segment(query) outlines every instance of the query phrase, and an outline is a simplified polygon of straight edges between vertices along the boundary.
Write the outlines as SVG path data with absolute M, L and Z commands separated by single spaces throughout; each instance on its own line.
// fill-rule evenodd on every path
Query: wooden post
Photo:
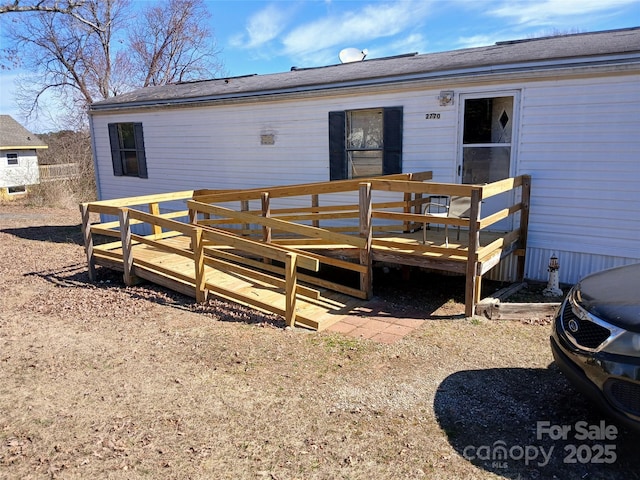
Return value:
M 93 240 L 91 230 L 89 205 L 86 203 L 82 203 L 80 207 L 82 222 L 82 226 L 81 226 L 84 244 L 85 253 L 87 258 L 88 272 L 89 280 L 93 282 L 96 280 L 96 275 Z
M 474 297 L 474 308 L 475 310 L 475 305 L 479 303 L 481 299 L 481 288 L 482 276 L 477 274 L 476 279 L 476 283 Z
M 293 327 L 295 323 L 296 311 L 295 313 L 296 303 L 297 273 L 297 254 L 292 252 L 287 252 L 285 260 L 285 319 L 288 326 Z
M 423 194 L 421 193 L 416 193 L 414 197 L 415 204 L 413 213 L 418 215 L 422 215 L 422 204 Z M 416 224 L 414 221 L 412 231 L 416 231 Z M 422 228 L 422 224 L 418 224 L 417 228 L 420 229 Z
M 198 223 L 198 219 L 199 213 L 197 209 L 191 209 L 190 207 L 189 212 L 189 223 L 195 225 L 199 224 Z M 210 219 L 210 214 L 206 212 L 202 214 L 204 220 L 205 219 Z
M 132 241 L 130 225 L 129 208 L 121 208 L 119 211 L 119 217 L 121 240 L 123 260 L 123 267 L 124 271 L 123 278 L 124 282 L 127 286 L 131 286 L 137 283 L 137 280 L 133 274 L 133 264 L 134 262 L 132 246 Z
M 154 202 L 149 204 L 149 213 L 155 216 L 159 216 L 160 214 L 159 202 Z M 154 225 L 156 224 L 152 225 L 152 231 L 155 239 L 161 238 L 162 234 L 162 227 L 159 225 Z
M 520 248 L 522 252 L 517 261 L 517 278 L 520 282 L 524 280 L 526 254 L 528 235 L 528 228 L 530 208 L 531 184 L 531 176 L 524 174 L 521 189 L 521 196 L 522 210 L 520 216 Z
M 404 213 L 408 214 L 411 213 L 411 202 L 414 195 L 410 192 L 405 192 L 403 197 L 404 205 Z M 411 226 L 412 222 L 410 221 L 404 221 L 404 233 L 409 233 L 411 230 Z M 407 180 L 413 180 L 413 173 L 409 173 Z
M 193 225 L 197 225 L 198 217 L 198 213 L 197 209 L 194 209 L 190 207 L 188 211 L 189 219 L 189 223 Z M 189 247 L 189 249 L 193 250 L 195 246 L 193 242 L 193 235 L 190 240 Z
M 360 236 L 366 240 L 365 246 L 359 250 L 359 256 L 360 264 L 367 267 L 366 272 L 360 274 L 360 289 L 366 294 L 366 298 L 369 299 L 373 296 L 372 277 L 372 257 L 371 253 L 372 237 L 372 208 L 371 183 L 360 183 L 359 187 L 359 230 Z
M 268 192 L 262 192 L 261 194 L 262 216 L 266 218 L 270 217 L 270 197 Z M 271 243 L 272 235 L 272 231 L 271 227 L 267 226 L 263 226 L 263 241 L 266 243 Z M 272 264 L 271 259 L 264 257 L 264 264 Z
M 312 205 L 313 208 L 319 207 L 319 195 L 314 193 L 311 197 Z M 320 220 L 316 219 L 312 221 L 312 226 L 316 228 L 320 228 Z M 315 211 L 314 211 L 313 213 L 319 213 Z
M 262 192 L 261 195 L 262 212 L 262 216 L 266 218 L 270 217 L 271 213 L 270 212 L 270 197 L 268 192 Z M 263 241 L 266 243 L 270 243 L 272 234 L 271 227 L 263 226 Z
M 196 281 L 195 284 L 196 302 L 201 303 L 206 301 L 208 296 L 208 291 L 206 287 L 205 265 L 204 258 L 204 250 L 203 233 L 201 228 L 195 227 L 192 233 L 191 240 L 193 247 L 194 255 L 195 277 Z
M 478 221 L 480 217 L 480 206 L 482 198 L 481 189 L 472 189 L 469 222 L 469 230 L 465 290 L 465 317 L 473 317 L 474 311 L 479 283 L 482 277 L 478 275 L 478 269 L 477 252 L 479 248 L 479 236 Z
M 247 200 L 241 200 L 241 211 L 246 213 L 249 209 L 249 201 Z M 250 231 L 250 224 L 246 223 L 245 223 L 243 224 L 242 225 L 242 231 L 243 229 L 242 236 L 250 235 L 249 234 L 245 234 L 244 230 Z
M 198 211 L 196 209 L 190 208 L 189 209 L 189 223 L 195 225 L 197 224 Z

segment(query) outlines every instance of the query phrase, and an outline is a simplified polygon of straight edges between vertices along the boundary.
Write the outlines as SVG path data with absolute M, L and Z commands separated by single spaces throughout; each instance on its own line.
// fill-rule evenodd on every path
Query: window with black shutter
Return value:
M 387 107 L 370 109 L 329 112 L 329 136 L 330 180 L 335 180 L 375 176 L 402 172 L 402 151 L 403 107 Z
M 119 176 L 131 176 L 143 178 L 148 178 L 142 126 L 142 123 L 113 123 L 108 125 L 114 175 Z

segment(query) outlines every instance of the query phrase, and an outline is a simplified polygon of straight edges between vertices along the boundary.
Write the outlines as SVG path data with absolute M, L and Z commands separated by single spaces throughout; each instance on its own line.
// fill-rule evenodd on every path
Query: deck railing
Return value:
M 210 228 L 172 220 L 177 216 L 183 216 L 188 212 L 157 213 L 162 200 L 171 201 L 190 198 L 190 192 L 121 199 L 111 202 L 95 202 L 81 205 L 85 245 L 90 271 L 90 278 L 95 279 L 95 254 L 94 235 L 119 238 L 117 243 L 100 245 L 100 254 L 122 264 L 124 283 L 131 286 L 139 281 L 135 273 L 142 267 L 183 282 L 188 286 L 183 292 L 189 294 L 195 289 L 195 297 L 198 302 L 205 301 L 210 291 L 232 298 L 235 292 L 214 283 L 207 282 L 205 271 L 207 265 L 227 271 L 238 273 L 285 290 L 285 307 L 279 308 L 268 302 L 255 304 L 260 308 L 283 316 L 288 325 L 294 326 L 297 296 L 302 295 L 313 298 L 318 295 L 317 291 L 298 284 L 298 268 L 317 273 L 319 266 L 318 260 L 310 256 L 275 245 L 269 245 Z M 134 255 L 133 245 L 148 245 L 156 250 L 184 257 L 193 262 L 193 275 L 186 274 L 171 268 L 162 266 Z M 258 256 L 272 262 L 280 262 L 285 266 L 280 269 L 285 279 L 249 268 L 252 256 Z M 89 218 L 91 213 L 119 216 L 117 221 L 90 225 Z M 152 230 L 153 234 L 143 235 L 132 232 L 132 225 L 146 225 Z M 173 243 L 169 240 L 179 236 L 189 237 L 191 241 L 188 245 Z M 148 207 L 149 213 L 131 208 L 127 205 L 140 205 L 143 201 Z
M 193 256 L 194 268 L 198 268 L 199 262 L 227 269 L 234 265 L 279 276 L 293 268 L 275 252 L 301 255 L 318 263 L 350 272 L 359 277 L 358 288 L 300 272 L 294 276 L 298 280 L 362 298 L 370 298 L 372 294 L 372 266 L 374 259 L 460 272 L 466 276 L 465 313 L 471 317 L 480 297 L 480 283 L 483 275 L 509 253 L 518 254 L 519 277 L 523 274 L 527 235 L 530 176 L 521 176 L 483 185 L 463 185 L 431 182 L 431 171 L 382 177 L 235 191 L 213 190 L 197 190 L 88 203 L 82 205 L 83 229 L 91 279 L 95 277 L 92 234 L 119 236 L 124 251 L 128 242 L 156 243 L 176 235 L 192 235 L 191 256 L 203 245 L 203 260 Z M 421 229 L 426 222 L 457 227 L 467 232 L 465 242 L 445 246 L 433 243 L 397 243 L 393 235 L 409 235 Z M 435 217 L 423 213 L 423 206 L 431 196 L 468 196 L 470 207 L 468 218 Z M 518 215 L 518 226 L 482 245 L 480 234 L 499 221 Z M 514 199 L 513 203 L 487 216 L 481 217 L 481 203 L 499 193 Z M 259 254 L 253 246 L 250 255 L 238 255 L 214 246 L 232 240 L 237 250 L 242 245 L 261 245 L 266 249 Z M 92 212 L 118 216 L 118 220 L 90 226 L 89 217 Z M 160 203 L 177 201 L 186 202 L 187 210 L 161 213 Z M 131 234 L 127 237 L 121 236 L 137 223 L 146 223 L 152 235 Z M 271 208 L 279 199 L 288 199 L 292 206 Z M 197 299 L 202 299 L 203 286 L 196 287 Z M 293 287 L 285 280 L 287 291 Z

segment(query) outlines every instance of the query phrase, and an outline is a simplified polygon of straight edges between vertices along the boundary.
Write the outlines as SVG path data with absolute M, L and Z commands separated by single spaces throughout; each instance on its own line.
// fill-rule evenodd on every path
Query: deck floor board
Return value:
M 445 269 L 455 271 L 454 265 L 464 266 L 466 262 L 467 242 L 468 236 L 462 231 L 458 241 L 455 234 L 449 234 L 449 247 L 446 253 L 425 251 L 421 231 L 411 233 L 379 234 L 374 236 L 373 254 L 375 259 L 386 260 L 413 265 L 428 265 L 433 262 L 443 265 Z M 238 272 L 225 271 L 220 268 L 205 265 L 205 278 L 207 288 L 212 295 L 267 312 L 285 312 L 285 290 Z M 195 270 L 193 260 L 158 247 L 135 242 L 132 247 L 133 251 L 135 274 L 177 291 L 195 296 Z M 317 330 L 323 330 L 336 323 L 366 301 L 324 288 L 313 286 L 319 293 L 317 300 L 298 294 L 296 305 L 296 325 Z M 288 246 L 304 251 L 322 250 L 325 255 L 331 253 L 342 255 L 346 251 L 339 245 L 319 245 L 312 241 L 306 244 L 297 240 Z M 159 243 L 181 250 L 190 251 L 191 237 L 181 235 L 163 239 Z M 427 240 L 430 247 L 446 247 L 443 229 L 429 231 Z M 104 248 L 96 245 L 96 263 L 112 268 L 114 263 L 113 256 L 100 256 Z M 493 240 L 500 237 L 499 233 L 482 232 L 481 240 L 482 244 L 488 244 Z M 123 255 L 120 247 L 108 249 L 111 254 Z M 376 240 L 395 244 L 393 245 L 376 245 Z M 357 254 L 357 249 L 351 249 L 351 253 Z M 278 243 L 289 244 L 285 239 Z M 208 244 L 208 249 L 216 248 Z
M 228 272 L 205 265 L 206 284 L 212 295 L 220 297 L 261 310 L 259 304 L 268 305 L 278 310 L 285 311 L 285 293 L 283 289 L 236 272 Z M 320 330 L 327 328 L 337 322 L 355 308 L 363 303 L 363 300 L 314 286 L 320 293 L 318 300 L 298 294 L 296 305 L 296 321 L 299 326 Z M 184 291 L 184 281 L 180 280 L 180 276 L 189 278 L 193 287 L 193 296 L 195 296 L 195 271 L 193 261 L 189 259 L 173 253 L 169 253 L 158 248 L 144 244 L 137 244 L 133 247 L 134 267 L 136 272 L 141 278 L 145 278 L 144 271 L 155 274 L 160 273 L 165 279 L 163 285 L 171 289 L 174 284 L 176 291 Z M 189 237 L 175 237 L 170 240 L 173 247 L 188 248 L 190 241 Z M 114 260 L 100 255 L 101 249 L 96 246 L 96 263 L 111 267 Z M 136 259 L 148 264 L 157 266 L 159 270 L 136 264 Z M 109 251 L 121 254 L 122 248 L 116 248 Z M 171 271 L 175 274 L 176 278 L 171 278 Z M 169 271 L 168 275 L 161 273 L 165 270 Z

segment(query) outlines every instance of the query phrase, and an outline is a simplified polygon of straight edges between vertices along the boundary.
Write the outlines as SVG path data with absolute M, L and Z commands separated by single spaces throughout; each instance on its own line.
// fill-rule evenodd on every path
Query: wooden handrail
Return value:
M 92 236 L 99 234 L 119 238 L 121 242 L 99 245 L 101 254 L 103 245 L 122 245 L 126 282 L 135 282 L 135 267 L 130 258 L 133 244 L 152 245 L 180 255 L 193 258 L 196 270 L 197 298 L 206 298 L 202 277 L 209 252 L 233 249 L 286 266 L 264 264 L 266 270 L 273 268 L 285 275 L 289 272 L 292 283 L 301 277 L 296 273 L 291 275 L 291 265 L 314 271 L 329 257 L 306 255 L 295 240 L 303 237 L 309 248 L 335 245 L 359 259 L 361 263 L 351 263 L 361 276 L 360 292 L 370 292 L 371 282 L 370 266 L 376 247 L 392 248 L 387 240 L 378 241 L 372 235 L 374 231 L 397 231 L 412 232 L 423 223 L 435 223 L 469 228 L 467 249 L 420 245 L 411 247 L 418 252 L 455 257 L 456 262 L 466 261 L 467 279 L 465 309 L 467 314 L 479 295 L 480 278 L 487 270 L 486 265 L 495 265 L 495 255 L 490 252 L 480 258 L 488 250 L 480 245 L 480 231 L 513 215 L 520 214 L 520 227 L 488 245 L 495 250 L 513 251 L 516 241 L 521 252 L 526 250 L 531 177 L 526 175 L 481 185 L 424 182 L 431 179 L 431 171 L 362 179 L 358 179 L 236 191 L 222 190 L 194 190 L 147 195 L 85 203 L 81 205 L 83 234 L 90 278 L 95 281 L 95 248 Z M 457 218 L 423 214 L 421 207 L 431 195 L 465 196 L 471 198 L 470 218 Z M 481 202 L 493 196 L 512 191 L 521 188 L 520 201 L 482 218 Z M 349 193 L 338 198 L 352 200 L 351 194 L 358 195 L 359 204 L 321 205 L 321 194 Z M 305 207 L 271 208 L 273 198 L 310 197 Z M 182 249 L 161 241 L 177 234 L 191 237 L 191 249 Z M 403 194 L 402 200 L 372 203 L 371 198 L 374 192 L 394 192 Z M 160 203 L 184 200 L 189 210 L 161 212 Z M 118 221 L 90 224 L 89 213 L 118 217 Z M 150 224 L 152 235 L 139 235 L 130 231 L 137 224 Z M 242 225 L 242 229 L 216 229 L 206 224 Z M 320 222 L 337 219 L 352 220 L 320 228 Z M 240 202 L 241 212 L 221 205 L 230 202 Z M 261 202 L 261 210 L 249 210 L 249 200 Z M 285 290 L 290 293 L 298 290 L 285 280 Z M 523 256 L 518 259 L 519 275 L 523 272 Z M 264 232 L 263 236 L 258 235 L 253 225 L 257 225 Z M 296 300 L 287 297 L 287 306 Z M 178 219 L 189 216 L 189 223 Z M 397 243 L 399 251 L 404 250 L 403 244 Z M 373 219 L 390 221 L 373 223 Z M 287 322 L 295 320 L 287 316 Z
M 185 191 L 182 191 L 148 195 L 132 197 L 127 197 L 115 199 L 94 201 L 88 203 L 91 212 L 104 213 L 108 212 L 102 212 L 96 207 L 119 207 L 145 205 L 156 202 L 160 203 L 170 201 L 189 199 L 193 197 L 193 190 L 189 190 Z
M 282 261 L 285 265 L 285 307 L 284 314 L 287 325 L 293 326 L 295 321 L 296 298 L 299 290 L 297 286 L 298 276 L 297 271 L 298 267 L 317 272 L 319 268 L 319 259 L 292 251 L 284 247 L 260 242 L 232 235 L 228 233 L 201 226 L 182 223 L 125 207 L 119 209 L 120 234 L 122 245 L 122 255 L 124 270 L 124 280 L 127 285 L 131 285 L 137 281 L 134 268 L 137 261 L 134 257 L 132 245 L 134 241 L 189 258 L 194 261 L 196 301 L 201 303 L 207 299 L 207 287 L 205 269 L 207 253 L 206 247 L 209 242 L 216 242 L 250 254 L 257 254 L 273 260 Z M 161 243 L 157 239 L 131 233 L 130 218 L 150 224 L 156 237 L 156 231 L 165 228 L 191 236 L 192 251 L 181 249 Z M 263 281 L 269 277 L 265 275 L 260 276 Z M 275 279 L 274 283 L 279 286 L 280 282 Z
M 482 198 L 486 199 L 492 196 L 512 190 L 522 185 L 523 181 L 527 176 L 522 175 L 517 177 L 513 177 L 501 180 L 484 185 L 481 186 L 482 190 Z
M 121 210 L 125 209 L 130 211 L 130 218 L 138 220 L 151 225 L 154 227 L 161 227 L 169 230 L 178 231 L 186 235 L 190 235 L 194 226 L 191 225 L 148 213 L 126 207 L 122 207 Z
M 394 174 L 381 177 L 363 178 L 301 184 L 276 187 L 249 189 L 223 193 L 209 193 L 205 190 L 198 191 L 193 196 L 194 200 L 205 203 L 225 203 L 230 201 L 245 200 L 258 200 L 263 192 L 268 192 L 271 198 L 282 198 L 298 196 L 306 196 L 318 194 L 338 193 L 352 191 L 357 191 L 359 183 L 372 181 L 376 178 L 383 178 L 393 180 L 407 179 L 412 175 L 416 182 L 432 179 L 432 172 L 426 171 L 410 174 Z
M 375 179 L 370 182 L 373 190 L 406 193 L 439 194 L 462 196 L 470 197 L 473 191 L 482 188 L 476 185 L 443 183 L 419 182 L 405 180 L 383 179 Z
M 394 212 L 373 211 L 373 218 L 393 220 L 400 222 L 434 223 L 466 227 L 469 225 L 469 219 L 467 218 L 446 217 L 429 214 L 417 214 Z
M 362 238 L 337 233 L 324 229 L 312 227 L 267 217 L 259 217 L 254 215 L 236 211 L 223 207 L 219 207 L 195 201 L 188 201 L 189 209 L 198 212 L 205 212 L 216 215 L 226 216 L 249 223 L 253 223 L 279 230 L 297 234 L 313 238 L 320 238 L 338 243 L 349 245 L 358 248 L 362 248 L 365 242 Z

